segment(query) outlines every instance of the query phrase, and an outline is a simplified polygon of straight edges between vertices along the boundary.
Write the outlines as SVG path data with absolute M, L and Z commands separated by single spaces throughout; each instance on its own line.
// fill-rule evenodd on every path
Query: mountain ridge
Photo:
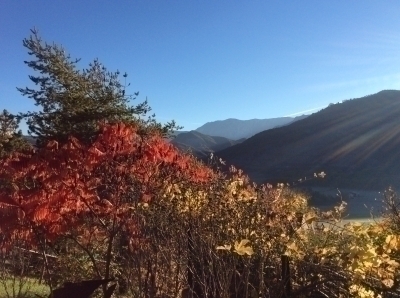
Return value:
M 268 181 L 290 182 L 297 181 L 305 176 L 312 176 L 314 172 L 325 171 L 328 175 L 324 182 L 311 182 L 334 186 L 353 186 L 382 188 L 395 183 L 400 184 L 400 154 L 396 150 L 400 145 L 400 121 L 396 121 L 400 116 L 400 90 L 384 90 L 375 94 L 356 99 L 346 100 L 339 104 L 334 104 L 306 118 L 283 127 L 275 128 L 258 133 L 242 143 L 217 152 L 216 155 L 245 171 L 251 179 L 259 183 Z M 376 178 L 371 172 L 375 169 Z
M 212 136 L 218 136 L 227 138 L 232 140 L 236 140 L 250 137 L 262 131 L 270 129 L 279 126 L 287 125 L 293 122 L 301 119 L 307 117 L 307 115 L 303 115 L 296 117 L 282 117 L 261 119 L 257 119 L 241 120 L 234 118 L 230 118 L 223 120 L 219 120 L 208 122 L 201 126 L 195 130 L 201 133 Z
M 216 151 L 224 149 L 233 145 L 237 144 L 244 140 L 231 140 L 223 137 L 206 135 L 194 130 L 192 131 L 180 133 L 171 140 L 172 144 L 182 151 L 186 152 L 189 151 L 198 157 L 203 159 L 208 157 L 212 153 Z

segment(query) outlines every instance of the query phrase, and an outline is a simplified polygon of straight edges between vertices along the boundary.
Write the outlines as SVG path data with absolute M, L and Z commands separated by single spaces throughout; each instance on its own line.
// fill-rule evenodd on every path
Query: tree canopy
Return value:
M 26 118 L 29 129 L 29 134 L 37 137 L 38 145 L 44 146 L 49 140 L 66 141 L 70 135 L 89 143 L 93 141 L 98 131 L 100 122 L 109 123 L 123 122 L 138 123 L 146 123 L 146 129 L 155 129 L 165 133 L 176 127 L 173 121 L 163 126 L 155 121 L 154 117 L 145 118 L 147 113 L 151 110 L 146 100 L 134 106 L 130 103 L 140 93 L 128 94 L 127 85 L 121 82 L 119 71 L 111 72 L 97 59 L 90 63 L 88 68 L 78 69 L 79 59 L 73 59 L 61 45 L 44 43 L 35 28 L 30 37 L 23 40 L 23 44 L 28 50 L 28 54 L 34 58 L 24 63 L 37 74 L 29 77 L 36 87 L 17 88 L 23 95 L 34 100 L 36 105 L 42 109 L 34 112 L 30 111 L 18 114 L 19 119 Z M 122 76 L 126 79 L 127 73 Z
M 30 146 L 28 142 L 23 138 L 21 130 L 18 130 L 19 125 L 19 121 L 10 113 L 4 109 L 2 113 L 0 113 L 0 158 L 6 157 L 10 154 L 15 151 L 21 151 L 26 149 Z

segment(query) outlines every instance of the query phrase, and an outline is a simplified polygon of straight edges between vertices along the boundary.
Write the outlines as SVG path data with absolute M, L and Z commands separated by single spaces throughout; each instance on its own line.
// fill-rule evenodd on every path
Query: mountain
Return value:
M 196 131 L 186 132 L 180 133 L 173 139 L 171 141 L 177 148 L 183 151 L 190 151 L 196 156 L 201 158 L 205 158 L 209 156 L 213 152 L 224 149 L 233 145 L 237 144 L 243 140 L 236 141 L 232 140 L 222 137 L 214 137 L 202 134 Z
M 186 131 L 181 130 L 177 131 L 173 131 L 172 133 L 172 136 L 176 137 L 178 135 L 182 133 L 187 133 L 190 131 Z
M 392 90 L 386 90 L 378 93 L 357 99 L 347 100 L 339 104 L 332 104 L 328 107 L 303 119 L 289 125 L 261 132 L 239 144 L 215 153 L 219 157 L 243 170 L 257 183 L 272 182 L 295 182 L 304 177 L 313 177 L 313 173 L 323 171 L 328 175 L 323 179 L 312 179 L 303 183 L 307 185 L 342 187 L 357 187 L 361 189 L 376 189 L 380 190 L 391 185 L 400 186 L 400 91 Z
M 303 115 L 295 118 L 291 117 L 285 117 L 266 119 L 261 119 L 241 120 L 230 118 L 230 119 L 214 121 L 215 122 L 209 122 L 196 129 L 200 133 L 213 136 L 219 136 L 227 138 L 233 140 L 238 140 L 244 138 L 248 138 L 262 131 L 270 129 L 276 127 L 286 125 L 293 122 L 302 119 L 308 116 Z
M 35 138 L 31 136 L 24 135 L 23 138 L 29 143 L 34 146 L 36 145 L 36 138 Z

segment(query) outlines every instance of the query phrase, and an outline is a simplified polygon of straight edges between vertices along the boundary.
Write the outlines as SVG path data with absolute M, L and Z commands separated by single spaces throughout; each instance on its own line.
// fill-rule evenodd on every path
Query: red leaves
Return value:
M 0 191 L 0 207 L 5 206 L 12 206 L 17 207 L 19 206 L 18 202 L 14 200 L 11 196 L 11 195 L 6 192 L 2 191 L 1 193 Z
M 17 153 L 0 162 L 0 177 L 13 182 L 18 188 L 0 194 L 0 206 L 20 206 L 20 214 L 24 210 L 24 216 L 7 217 L 9 227 L 14 226 L 14 235 L 19 234 L 29 235 L 28 225 L 40 226 L 50 238 L 54 238 L 71 229 L 80 229 L 87 216 L 93 216 L 100 219 L 103 225 L 118 218 L 117 226 L 129 230 L 137 230 L 132 226 L 130 206 L 137 200 L 148 202 L 152 200 L 165 182 L 184 181 L 188 183 L 203 183 L 211 180 L 214 175 L 211 170 L 190 157 L 180 153 L 159 135 L 144 137 L 138 136 L 136 127 L 123 124 L 102 126 L 102 131 L 92 146 L 85 146 L 76 139 L 70 137 L 65 144 L 50 141 L 45 148 L 23 154 Z M 16 223 L 25 222 L 22 226 Z

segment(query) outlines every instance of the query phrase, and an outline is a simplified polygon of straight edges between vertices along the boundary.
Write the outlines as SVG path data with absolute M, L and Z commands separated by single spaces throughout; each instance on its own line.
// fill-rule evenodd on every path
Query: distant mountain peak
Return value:
M 175 138 L 171 140 L 171 144 L 175 145 L 179 149 L 185 152 L 190 151 L 195 155 L 200 158 L 204 158 L 208 157 L 212 153 L 224 149 L 233 145 L 237 144 L 244 140 L 237 141 L 228 139 L 223 137 L 215 136 L 211 136 L 203 134 L 197 131 L 191 131 L 178 134 Z
M 233 118 L 229 118 L 224 120 L 219 120 L 206 123 L 195 130 L 199 132 L 207 135 L 224 137 L 230 139 L 234 140 L 238 140 L 244 138 L 248 138 L 262 131 L 270 129 L 275 127 L 280 126 L 286 125 L 294 121 L 299 120 L 308 116 L 303 116 L 299 117 L 283 117 L 264 119 L 257 119 L 241 120 Z

